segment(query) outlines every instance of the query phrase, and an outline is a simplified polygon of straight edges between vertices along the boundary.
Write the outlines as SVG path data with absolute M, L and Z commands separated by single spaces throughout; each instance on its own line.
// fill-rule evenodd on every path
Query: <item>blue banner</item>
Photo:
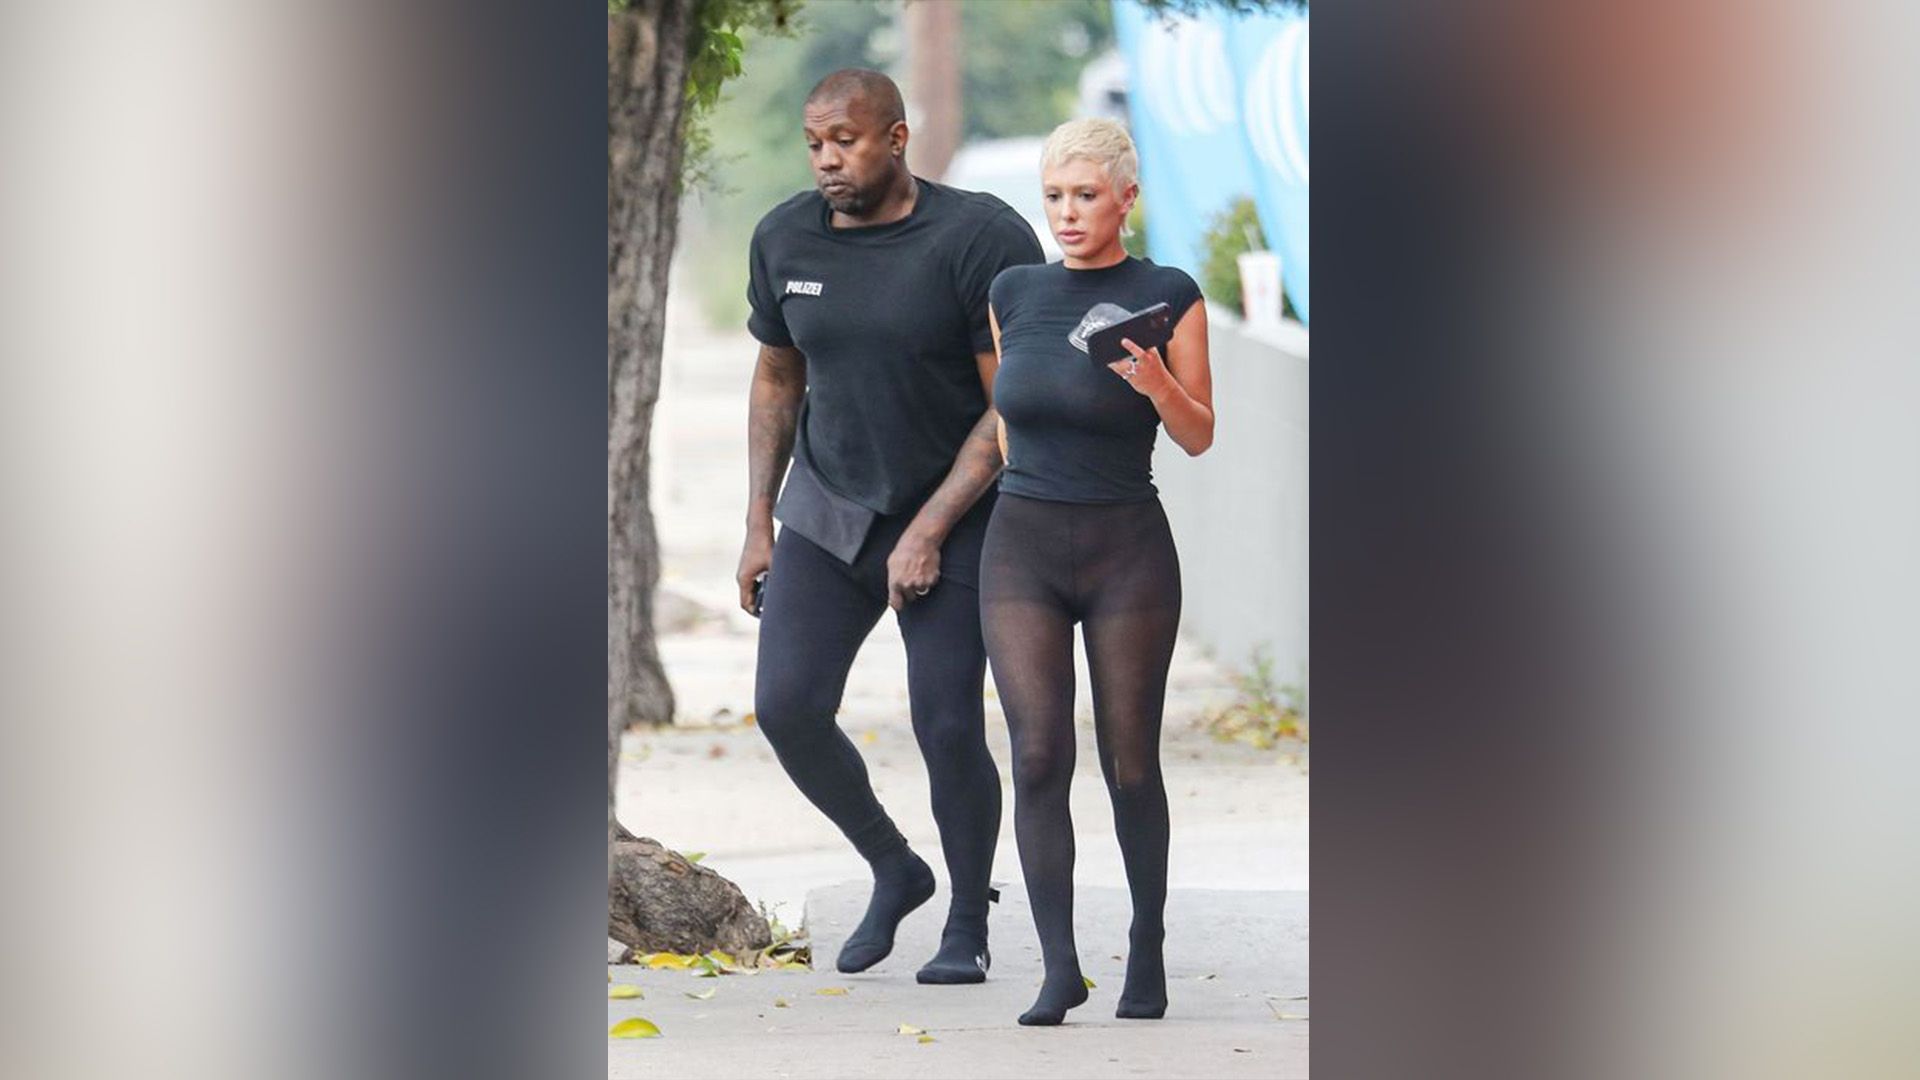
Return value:
M 1215 11 L 1196 17 L 1157 18 L 1130 0 L 1114 0 L 1116 36 L 1128 66 L 1130 127 L 1140 154 L 1149 253 L 1156 262 L 1179 266 L 1198 277 L 1205 257 L 1203 237 L 1218 216 L 1239 198 L 1252 197 L 1259 212 L 1265 245 L 1280 256 L 1286 293 L 1304 323 L 1309 312 L 1308 21 L 1304 13 L 1233 16 Z

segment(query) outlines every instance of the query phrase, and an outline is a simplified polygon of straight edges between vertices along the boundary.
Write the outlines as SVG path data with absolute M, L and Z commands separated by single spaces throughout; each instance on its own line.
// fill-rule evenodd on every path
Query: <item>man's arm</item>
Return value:
M 975 355 L 989 405 L 966 437 L 947 476 L 914 518 L 888 558 L 889 604 L 897 611 L 934 586 L 939 576 L 940 548 L 948 534 L 998 476 L 1003 464 L 999 438 L 999 418 L 991 403 L 993 383 L 998 364 L 998 327 L 994 326 L 996 350 Z
M 745 542 L 736 577 L 742 609 L 757 616 L 752 596 L 755 579 L 770 568 L 774 538 L 773 508 L 794 446 L 800 409 L 806 392 L 806 360 L 796 348 L 762 344 L 751 384 L 748 426 L 749 492 Z

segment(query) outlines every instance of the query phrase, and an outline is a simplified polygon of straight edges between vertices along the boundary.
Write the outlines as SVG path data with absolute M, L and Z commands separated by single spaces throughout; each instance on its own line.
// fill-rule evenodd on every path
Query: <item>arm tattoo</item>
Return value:
M 912 527 L 917 530 L 930 528 L 942 539 L 977 501 L 1000 473 L 1002 464 L 998 443 L 998 415 L 990 406 L 972 429 L 963 444 L 946 478 L 917 514 Z
M 804 356 L 794 348 L 762 345 L 751 386 L 748 431 L 749 449 L 749 524 L 764 517 L 770 523 L 772 508 L 793 449 L 801 404 L 806 391 L 806 368 Z

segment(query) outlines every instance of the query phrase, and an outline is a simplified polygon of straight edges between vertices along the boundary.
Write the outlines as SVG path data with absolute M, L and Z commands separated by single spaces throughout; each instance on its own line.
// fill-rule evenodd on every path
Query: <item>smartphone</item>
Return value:
M 752 609 L 751 614 L 756 618 L 760 616 L 763 604 L 763 600 L 768 573 L 764 571 L 755 577 L 752 588 L 751 599 Z
M 1162 347 L 1170 341 L 1173 328 L 1170 307 L 1164 302 L 1153 305 L 1122 320 L 1087 335 L 1088 354 L 1095 365 L 1104 369 L 1110 363 L 1131 359 L 1132 355 L 1120 342 L 1127 338 L 1143 350 Z

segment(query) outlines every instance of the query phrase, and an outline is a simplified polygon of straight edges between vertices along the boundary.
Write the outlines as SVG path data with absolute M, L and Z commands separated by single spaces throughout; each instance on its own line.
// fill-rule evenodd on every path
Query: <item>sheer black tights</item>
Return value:
M 1021 1024 L 1055 1024 L 1087 997 L 1074 940 L 1072 911 L 1074 844 L 1068 794 L 1075 761 L 1073 626 L 1080 623 L 1086 644 L 1099 757 L 1109 793 L 1133 905 L 1126 983 L 1116 1014 L 1123 1017 L 1159 1017 L 1166 1008 L 1163 946 L 1169 811 L 1158 754 L 1166 684 L 1180 611 L 1179 568 L 1165 517 L 1157 502 L 1097 506 L 1044 502 L 1003 495 L 990 525 L 982 562 L 982 623 L 996 686 L 1010 726 L 1013 756 L 1016 838 L 1047 974 L 1041 993 Z

